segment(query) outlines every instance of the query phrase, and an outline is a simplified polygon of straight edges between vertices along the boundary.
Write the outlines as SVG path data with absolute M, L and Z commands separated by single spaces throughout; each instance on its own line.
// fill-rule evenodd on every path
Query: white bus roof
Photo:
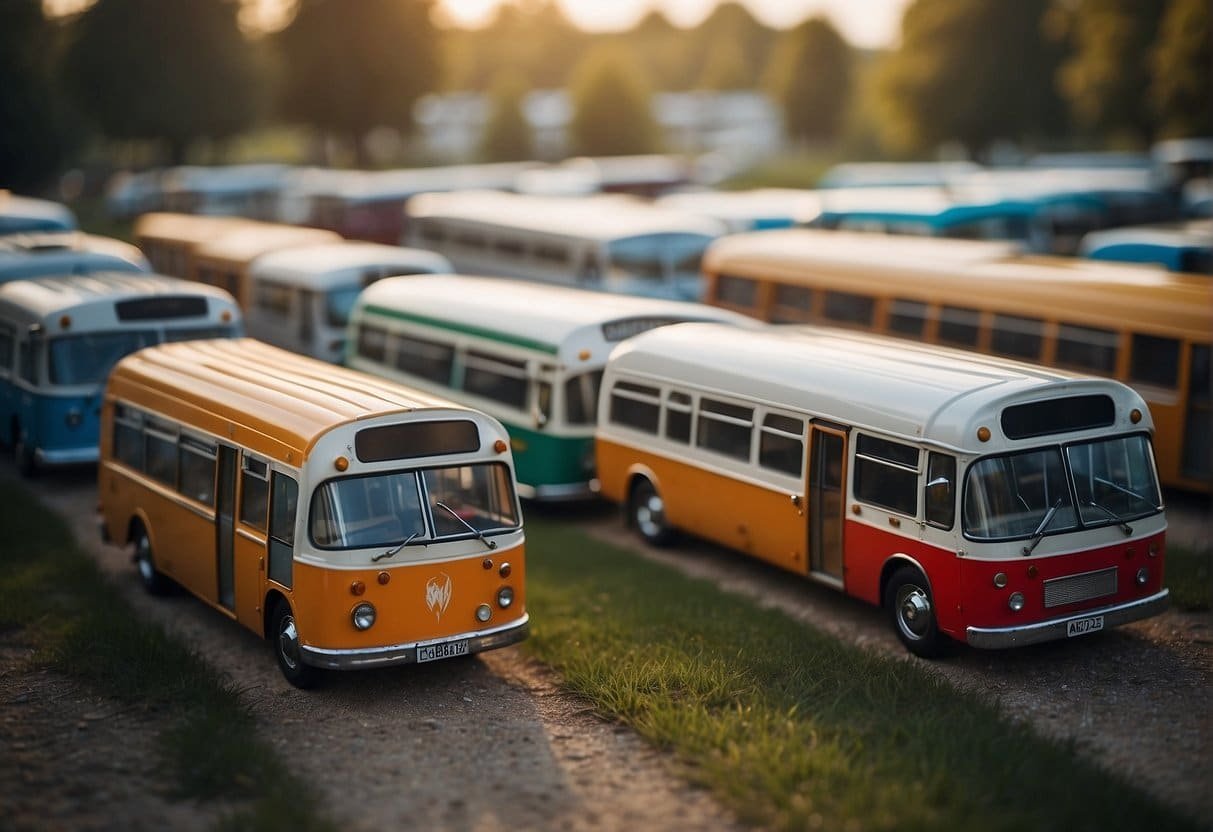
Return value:
M 1086 255 L 1101 247 L 1118 244 L 1129 244 L 1210 249 L 1213 244 L 1213 218 L 1203 218 L 1180 222 L 1116 227 L 1089 232 L 1081 239 L 1079 254 Z
M 704 190 L 674 192 L 657 197 L 654 201 L 655 206 L 712 217 L 725 223 L 733 230 L 748 230 L 765 222 L 784 221 L 788 226 L 811 222 L 819 216 L 824 192 L 804 189 L 784 188 L 760 188 L 751 190 L 731 191 Z
M 410 218 L 441 217 L 473 222 L 493 227 L 508 228 L 555 236 L 608 241 L 613 239 L 659 233 L 687 233 L 715 237 L 727 232 L 723 223 L 703 216 L 656 207 L 641 200 L 619 195 L 602 195 L 555 197 L 480 190 L 421 194 L 407 201 L 406 212 Z
M 0 234 L 29 231 L 56 230 L 74 230 L 77 226 L 76 218 L 69 208 L 61 203 L 49 200 L 17 195 L 8 190 L 0 189 Z
M 336 232 L 313 228 L 282 225 L 267 223 L 237 227 L 199 245 L 194 253 L 198 257 L 246 263 L 263 254 L 283 248 L 318 243 L 337 242 L 343 240 Z
M 695 323 L 653 329 L 619 345 L 612 353 L 608 367 L 654 381 L 676 379 L 696 387 L 806 412 L 830 420 L 979 453 L 990 450 L 976 439 L 977 426 L 988 426 L 996 437 L 1001 434 L 999 415 L 1004 406 L 1055 396 L 1108 392 L 1121 403 L 1129 402 L 1144 415 L 1137 429 L 1150 428 L 1147 407 L 1135 392 L 1119 383 L 971 353 L 877 336 L 814 327 L 768 326 L 758 330 Z
M 18 280 L 0 284 L 0 300 L 28 311 L 32 318 L 40 319 L 102 301 L 110 302 L 156 295 L 185 295 L 209 297 L 232 308 L 234 316 L 239 314 L 234 301 L 227 292 L 214 286 L 157 274 L 114 272 L 102 272 L 88 275 L 66 275 Z
M 367 269 L 390 274 L 392 269 L 400 269 L 412 272 L 439 273 L 454 271 L 450 263 L 443 255 L 421 249 L 401 247 L 375 243 L 351 241 L 313 244 L 277 250 L 260 256 L 253 262 L 252 273 L 258 277 L 288 280 L 295 284 L 312 288 L 326 288 L 326 278 L 341 273 L 359 275 Z
M 353 317 L 364 307 L 371 306 L 399 311 L 441 327 L 481 333 L 495 339 L 520 343 L 557 355 L 566 362 L 582 364 L 579 350 L 614 341 L 631 334 L 626 322 L 646 319 L 716 321 L 753 327 L 752 318 L 696 303 L 614 294 L 505 278 L 452 275 L 422 275 L 379 280 L 362 291 Z M 604 335 L 604 326 L 614 322 L 621 326 L 616 338 Z M 604 362 L 606 353 L 592 356 L 596 365 Z
M 0 280 L 45 275 L 93 272 L 106 270 L 125 271 L 150 271 L 150 267 L 142 252 L 135 246 L 117 239 L 73 231 L 58 231 L 8 235 L 0 237 Z

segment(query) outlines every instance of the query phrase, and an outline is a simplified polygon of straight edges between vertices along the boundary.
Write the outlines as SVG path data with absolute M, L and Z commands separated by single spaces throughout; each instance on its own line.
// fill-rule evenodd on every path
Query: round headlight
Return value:
M 361 631 L 367 630 L 375 623 L 376 617 L 376 611 L 374 606 L 368 602 L 364 602 L 357 605 L 352 612 L 352 621 L 355 628 Z
M 481 604 L 477 609 L 475 614 L 478 621 L 482 622 L 488 622 L 492 615 L 490 606 L 487 604 Z
M 1025 599 L 1023 593 L 1019 592 L 1013 592 L 1008 599 L 1008 605 L 1011 610 L 1016 612 L 1022 610 L 1025 604 Z
M 504 609 L 508 608 L 512 605 L 514 598 L 514 592 L 512 588 L 507 586 L 500 589 L 497 594 L 497 602 L 499 606 Z
M 1135 578 L 1138 586 L 1145 586 L 1149 579 L 1149 571 L 1146 567 L 1142 567 L 1137 572 Z

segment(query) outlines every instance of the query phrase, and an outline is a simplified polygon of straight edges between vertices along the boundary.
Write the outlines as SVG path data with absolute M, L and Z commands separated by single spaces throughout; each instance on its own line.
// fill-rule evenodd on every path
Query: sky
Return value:
M 892 46 L 897 39 L 902 12 L 911 0 L 740 0 L 756 18 L 768 25 L 781 28 L 793 26 L 814 15 L 827 16 L 852 45 L 867 48 Z M 702 21 L 720 1 L 714 0 L 554 0 L 568 18 L 582 28 L 593 30 L 626 29 L 652 8 L 658 8 L 676 25 L 691 27 Z M 482 25 L 489 20 L 493 12 L 504 0 L 439 0 L 439 4 L 455 23 L 468 26 Z

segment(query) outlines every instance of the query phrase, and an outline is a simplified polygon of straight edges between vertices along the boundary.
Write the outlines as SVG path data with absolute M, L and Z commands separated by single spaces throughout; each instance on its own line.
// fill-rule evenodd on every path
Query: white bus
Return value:
M 709 324 L 681 324 L 643 333 L 615 348 L 604 370 L 597 434 L 597 469 L 603 497 L 627 506 L 630 520 L 647 541 L 663 545 L 680 528 L 888 608 L 894 628 L 907 649 L 921 656 L 936 655 L 950 638 L 981 648 L 998 648 L 1086 634 L 1158 613 L 1169 600 L 1163 581 L 1165 521 L 1151 445 L 1153 426 L 1144 399 L 1121 383 L 942 348 L 840 330 L 773 326 L 760 331 Z
M 521 496 L 540 500 L 579 499 L 594 494 L 593 437 L 600 377 L 612 346 L 639 332 L 671 323 L 692 320 L 724 321 L 753 326 L 751 320 L 741 315 L 697 304 L 617 295 L 497 278 L 441 275 L 383 279 L 362 291 L 351 315 L 347 365 L 440 394 L 485 411 L 500 420 L 510 432 Z
M 28 233 L 0 236 L 0 282 L 59 274 L 84 274 L 105 271 L 136 272 L 149 272 L 151 267 L 141 251 L 135 246 L 117 239 L 75 231 Z
M 122 357 L 143 347 L 168 341 L 241 335 L 241 315 L 232 297 L 219 289 L 160 275 L 129 273 L 102 273 L 17 280 L 0 284 L 0 441 L 13 448 L 19 471 L 31 476 L 39 467 L 94 462 L 98 459 L 100 397 L 110 368 Z
M 658 208 L 634 198 L 620 195 L 552 197 L 485 191 L 422 194 L 409 200 L 406 207 L 409 218 L 406 243 L 445 254 L 460 273 L 508 276 L 611 292 L 684 300 L 698 300 L 701 286 L 700 261 L 708 243 L 728 231 L 723 223 L 703 216 Z
M 451 264 L 441 255 L 429 251 L 365 242 L 336 242 L 300 246 L 270 252 L 254 259 L 249 267 L 250 295 L 246 315 L 246 330 L 250 336 L 290 350 L 334 363 L 340 362 L 344 354 L 346 329 L 351 309 L 360 291 L 369 284 L 387 276 L 452 272 Z

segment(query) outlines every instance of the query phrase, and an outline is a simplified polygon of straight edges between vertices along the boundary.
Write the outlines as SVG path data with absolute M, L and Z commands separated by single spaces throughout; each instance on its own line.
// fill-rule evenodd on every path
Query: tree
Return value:
M 589 52 L 574 71 L 570 86 L 570 95 L 574 113 L 569 127 L 572 150 L 582 155 L 623 155 L 655 152 L 659 147 L 659 129 L 652 112 L 650 88 L 630 51 L 618 43 L 603 43 Z
M 826 141 L 836 139 L 842 126 L 852 86 L 852 56 L 850 48 L 837 31 L 826 19 L 818 17 L 804 22 L 789 33 L 777 47 L 767 73 L 767 83 L 783 109 L 786 134 L 801 141 Z
M 1013 2 L 989 2 L 985 0 L 915 0 L 902 17 L 901 46 L 886 56 L 877 70 L 876 91 L 883 129 L 882 144 L 897 154 L 925 154 L 950 141 L 960 142 L 972 153 L 984 152 L 1001 139 L 1029 143 L 1066 133 L 1065 111 L 1055 91 L 1054 78 L 1065 47 L 1043 36 L 1043 20 L 1053 0 L 1017 0 Z
M 711 91 L 726 91 L 752 88 L 753 80 L 741 47 L 733 37 L 723 37 L 710 49 L 704 61 L 696 88 Z
M 528 88 L 527 80 L 520 73 L 505 71 L 499 77 L 490 93 L 491 111 L 481 143 L 481 156 L 489 162 L 526 160 L 534 157 L 531 125 L 525 115 L 523 106 Z
M 429 15 L 432 0 L 301 0 L 295 19 L 278 35 L 286 69 L 280 106 L 283 116 L 350 139 L 361 163 L 365 158 L 364 138 L 371 129 L 382 126 L 411 131 L 413 105 L 424 93 L 437 88 L 439 72 L 437 36 Z
M 99 0 L 72 24 L 73 34 L 64 62 L 65 81 L 79 108 L 95 122 L 106 136 L 117 139 L 163 139 L 168 143 L 173 161 L 182 162 L 189 142 L 201 137 L 223 139 L 249 127 L 257 115 L 259 83 L 249 47 L 237 26 L 238 4 L 227 0 L 178 0 L 170 5 L 158 0 Z
M 1150 82 L 1148 55 L 1157 35 L 1165 6 L 1162 2 L 1142 2 L 1138 0 L 1074 0 L 1055 14 L 1063 21 L 1063 30 L 1074 50 L 1060 68 L 1058 79 L 1061 91 L 1080 127 L 1101 136 L 1126 136 L 1136 144 L 1148 144 L 1154 132 L 1154 121 L 1148 94 Z M 1198 35 L 1206 39 L 1210 36 L 1207 28 Z M 1208 65 L 1198 69 L 1208 74 Z M 1209 106 L 1206 99 L 1201 108 Z
M 38 190 L 58 171 L 72 144 L 67 115 L 59 104 L 60 96 L 53 80 L 51 61 L 53 51 L 47 48 L 54 39 L 53 28 L 43 15 L 40 0 L 9 0 L 0 4 L 0 187 L 21 190 Z
M 1150 96 L 1151 110 L 1157 115 L 1161 134 L 1173 137 L 1207 136 L 1213 134 L 1213 85 L 1210 80 L 1213 73 L 1213 55 L 1210 47 L 1211 15 L 1208 0 L 1171 0 L 1160 25 L 1157 41 L 1150 56 L 1151 75 Z

